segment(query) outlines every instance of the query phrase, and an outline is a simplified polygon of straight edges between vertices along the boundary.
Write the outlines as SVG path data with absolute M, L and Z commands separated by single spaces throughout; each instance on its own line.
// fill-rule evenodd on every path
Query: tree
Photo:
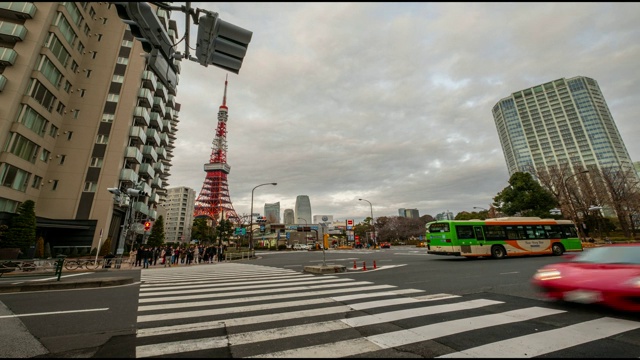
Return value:
M 15 248 L 20 248 L 23 254 L 27 254 L 30 247 L 36 243 L 36 227 L 35 202 L 31 200 L 27 200 L 18 207 L 17 214 L 13 217 L 3 245 L 4 247 Z
M 213 229 L 207 224 L 207 219 L 203 217 L 198 218 L 194 219 L 192 227 L 191 239 L 193 240 L 197 239 L 201 243 L 205 243 L 213 241 Z
M 227 241 L 234 233 L 235 229 L 233 224 L 230 220 L 226 220 L 224 219 L 220 221 L 216 227 L 216 231 L 218 236 L 219 245 L 220 244 L 226 240 Z
M 548 217 L 549 211 L 557 206 L 558 202 L 551 193 L 543 188 L 538 182 L 534 180 L 531 174 L 526 172 L 516 172 L 510 177 L 509 182 L 510 185 L 505 188 L 493 198 L 494 202 L 493 205 L 498 211 L 502 212 L 508 216 L 512 216 L 516 215 L 525 216 Z
M 164 224 L 164 220 L 162 215 L 160 215 L 153 224 L 150 234 L 147 240 L 147 245 L 154 247 L 158 247 L 164 244 L 165 239 Z

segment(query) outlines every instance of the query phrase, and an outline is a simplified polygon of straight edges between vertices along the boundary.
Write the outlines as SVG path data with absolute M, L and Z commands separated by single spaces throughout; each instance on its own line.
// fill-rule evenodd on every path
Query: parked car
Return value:
M 640 312 L 640 243 L 632 244 L 615 244 L 585 249 L 582 253 L 578 254 L 565 255 L 569 260 L 565 262 L 547 265 L 539 269 L 532 279 L 532 284 L 548 299 L 591 304 L 601 304 L 619 310 L 625 311 Z
M 391 248 L 391 243 L 387 242 L 382 242 L 384 243 L 381 243 L 380 247 L 383 248 Z
M 303 244 L 297 243 L 293 245 L 293 250 L 309 250 L 309 246 L 305 244 Z

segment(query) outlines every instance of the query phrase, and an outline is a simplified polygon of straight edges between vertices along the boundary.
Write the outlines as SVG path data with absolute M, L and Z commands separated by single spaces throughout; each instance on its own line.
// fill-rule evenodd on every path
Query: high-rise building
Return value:
M 295 206 L 295 223 L 300 224 L 305 223 L 312 224 L 312 215 L 310 201 L 309 197 L 306 195 L 298 195 L 296 199 Z
M 400 208 L 399 207 L 398 212 L 399 217 L 405 217 L 405 208 Z
M 535 176 L 536 172 L 564 164 L 569 164 L 587 169 L 596 167 L 600 170 L 608 168 L 633 169 L 632 162 L 597 82 L 593 79 L 581 76 L 568 79 L 563 78 L 512 93 L 509 97 L 500 100 L 493 108 L 493 115 L 506 161 L 509 175 L 519 172 L 528 172 Z
M 438 213 L 435 217 L 436 220 L 454 220 L 454 214 L 448 210 L 446 212 Z
M 412 218 L 416 219 L 420 217 L 419 214 L 419 210 L 417 209 L 405 209 L 404 217 L 408 218 Z
M 196 194 L 195 190 L 187 187 L 174 187 L 167 189 L 167 195 L 165 199 L 161 204 L 166 211 L 166 215 L 164 218 L 165 242 L 181 242 L 188 243 L 191 239 L 191 231 L 194 218 L 194 209 Z
M 111 237 L 113 253 L 118 243 L 127 207 L 132 209 L 134 223 L 158 217 L 155 208 L 166 193 L 178 118 L 179 104 L 175 102 L 176 90 L 161 83 L 158 76 L 146 66 L 143 48 L 117 14 L 115 6 L 108 2 L 2 2 L 0 6 L 0 127 L 0 185 L 0 211 L 14 213 L 18 205 L 27 200 L 34 200 L 37 219 L 37 232 L 51 247 L 53 253 L 57 247 L 96 248 L 103 232 L 102 243 Z M 177 42 L 177 27 L 167 10 L 157 8 L 156 12 L 173 42 Z M 108 188 L 117 188 L 123 192 L 137 185 L 149 196 L 114 199 Z
M 278 202 L 276 203 L 265 203 L 264 208 L 264 213 L 268 223 L 275 224 L 279 224 L 280 222 L 280 203 Z
M 283 217 L 284 223 L 284 224 L 291 225 L 289 224 L 294 224 L 296 223 L 295 218 L 295 214 L 293 209 L 286 209 L 285 208 Z

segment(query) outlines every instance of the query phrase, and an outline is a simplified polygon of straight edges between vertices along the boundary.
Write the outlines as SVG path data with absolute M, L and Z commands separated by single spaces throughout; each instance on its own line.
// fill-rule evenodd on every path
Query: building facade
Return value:
M 179 242 L 188 243 L 191 239 L 191 231 L 194 218 L 194 208 L 196 196 L 195 190 L 187 187 L 176 187 L 167 189 L 167 196 L 161 205 L 166 210 L 166 217 L 164 217 L 165 242 Z
M 512 93 L 509 97 L 500 100 L 493 108 L 493 115 L 510 176 L 517 172 L 528 172 L 535 176 L 539 170 L 546 170 L 550 167 L 568 164 L 587 169 L 596 167 L 600 170 L 610 168 L 634 169 L 633 164 L 596 80 L 586 77 L 578 76 L 568 79 L 563 78 Z
M 147 69 L 142 47 L 119 17 L 113 4 L 106 2 L 0 2 L 0 142 L 2 146 L 0 157 L 0 211 L 14 213 L 20 203 L 29 200 L 35 201 L 38 232 L 56 253 L 56 247 L 96 248 L 102 231 L 112 242 L 112 252 L 116 249 L 127 207 L 132 209 L 134 223 L 158 217 L 155 208 L 166 191 L 178 118 L 179 104 L 175 102 L 175 89 L 169 89 L 157 80 L 156 74 Z M 158 8 L 157 14 L 173 41 L 177 41 L 177 27 L 167 11 Z M 136 185 L 148 195 L 128 199 L 115 196 L 106 189 L 115 187 L 125 192 Z
M 279 224 L 280 222 L 280 202 L 276 202 L 278 203 L 265 203 L 264 208 L 264 213 L 268 223 L 275 224 Z
M 401 208 L 397 211 L 399 211 L 399 217 L 414 218 L 420 218 L 418 209 L 409 209 Z
M 295 214 L 293 209 L 285 209 L 283 215 L 283 220 L 284 224 L 290 225 L 291 224 L 295 224 Z
M 310 201 L 309 197 L 306 195 L 298 195 L 296 198 L 294 213 L 295 211 L 295 223 L 300 224 L 305 224 L 303 223 L 312 224 L 312 215 Z
M 436 220 L 454 220 L 455 218 L 454 214 L 451 212 L 447 210 L 446 212 L 438 213 L 435 217 Z

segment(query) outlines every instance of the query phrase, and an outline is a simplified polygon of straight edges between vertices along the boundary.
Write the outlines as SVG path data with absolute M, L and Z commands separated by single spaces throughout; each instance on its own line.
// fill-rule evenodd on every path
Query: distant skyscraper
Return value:
M 418 209 L 405 209 L 405 217 L 410 218 L 414 218 L 416 219 L 420 217 Z
M 276 203 L 265 203 L 264 208 L 264 213 L 268 223 L 277 224 L 281 223 L 280 222 L 280 203 L 278 202 Z
M 296 224 L 295 218 L 295 214 L 293 209 L 285 209 L 284 212 L 284 224 Z
M 399 217 L 405 217 L 405 208 L 400 208 L 399 207 L 398 212 Z
M 510 96 L 499 101 L 493 108 L 493 115 L 510 176 L 517 172 L 528 172 L 534 175 L 540 170 L 548 170 L 549 167 L 569 164 L 587 169 L 596 167 L 600 170 L 608 168 L 630 169 L 634 167 L 602 93 L 596 81 L 588 77 L 578 76 L 568 79 L 563 78 L 530 88 L 515 92 Z
M 436 220 L 454 220 L 454 217 L 453 213 L 448 210 L 446 212 L 440 213 L 435 216 Z
M 191 226 L 193 222 L 193 217 L 196 193 L 193 189 L 186 187 L 167 188 L 167 196 L 162 205 L 166 211 L 166 215 L 164 223 L 165 231 L 165 242 L 187 242 L 191 240 Z
M 298 219 L 300 218 L 306 220 L 307 223 L 310 224 L 312 223 L 312 217 L 310 201 L 309 197 L 306 195 L 298 195 L 296 199 L 295 208 L 295 223 L 303 223 L 303 220 Z

